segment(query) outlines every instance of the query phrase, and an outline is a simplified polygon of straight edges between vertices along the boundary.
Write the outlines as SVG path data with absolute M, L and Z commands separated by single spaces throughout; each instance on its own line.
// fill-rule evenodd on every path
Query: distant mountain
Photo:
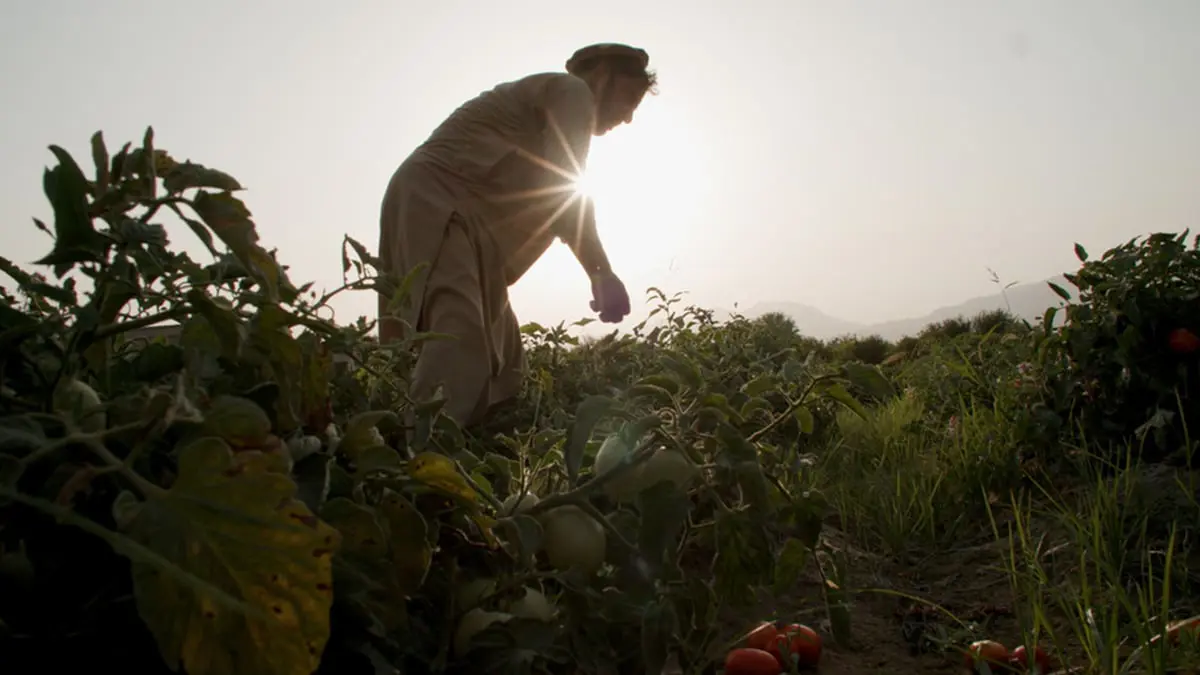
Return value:
M 881 323 L 869 326 L 856 334 L 878 334 L 891 341 L 909 335 L 913 335 L 929 324 L 960 316 L 970 318 L 982 312 L 1006 309 L 1019 318 L 1034 322 L 1041 319 L 1048 308 L 1062 304 L 1062 300 L 1046 283 L 1053 282 L 1070 291 L 1075 289 L 1060 275 L 1040 282 L 1016 285 L 1001 293 L 974 298 L 956 305 L 940 308 L 924 316 Z
M 785 302 L 758 303 L 738 312 L 748 318 L 756 318 L 768 313 L 779 312 L 792 318 L 801 334 L 821 339 L 826 339 L 847 335 L 879 335 L 891 341 L 917 333 L 929 324 L 960 316 L 970 318 L 982 312 L 1006 308 L 1019 318 L 1033 322 L 1041 318 L 1047 308 L 1060 305 L 1063 301 L 1048 287 L 1047 282 L 1054 282 L 1069 290 L 1074 288 L 1060 275 L 1039 282 L 1015 285 L 1003 292 L 971 299 L 955 305 L 940 308 L 923 316 L 872 324 L 861 324 L 837 318 L 809 305 Z M 729 315 L 729 311 L 718 311 L 717 316 L 724 319 Z

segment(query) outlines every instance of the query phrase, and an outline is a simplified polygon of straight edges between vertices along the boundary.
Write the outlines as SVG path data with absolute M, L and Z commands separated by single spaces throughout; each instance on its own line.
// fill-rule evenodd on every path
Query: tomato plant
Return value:
M 1038 368 L 1046 380 L 1031 402 L 1065 420 L 1075 413 L 1090 438 L 1100 444 L 1145 441 L 1146 457 L 1154 460 L 1174 451 L 1184 437 L 1183 419 L 1194 419 L 1200 411 L 1200 399 L 1193 394 L 1200 386 L 1200 369 L 1179 357 L 1195 352 L 1194 307 L 1200 292 L 1200 237 L 1190 237 L 1187 231 L 1178 234 L 1160 233 L 1133 239 L 1108 251 L 1100 258 L 1092 260 L 1080 245 L 1075 250 L 1082 264 L 1078 271 L 1064 276 L 1077 290 L 1073 293 L 1055 283 L 1050 285 L 1069 305 L 1048 311 L 1036 342 Z

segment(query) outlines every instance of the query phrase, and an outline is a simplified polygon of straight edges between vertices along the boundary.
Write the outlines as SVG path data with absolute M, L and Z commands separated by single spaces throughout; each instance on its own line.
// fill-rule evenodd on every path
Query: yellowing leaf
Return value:
M 414 480 L 472 504 L 478 504 L 478 494 L 458 471 L 455 461 L 447 456 L 434 452 L 422 452 L 408 462 L 408 475 Z
M 129 535 L 170 562 L 256 610 L 250 614 L 229 609 L 202 589 L 187 585 L 142 562 L 132 560 L 134 591 L 139 613 L 155 637 L 165 662 L 174 670 L 182 668 L 190 675 L 291 675 L 316 671 L 329 634 L 329 614 L 332 601 L 332 558 L 342 539 L 336 530 L 316 518 L 303 503 L 295 499 L 296 485 L 287 475 L 271 471 L 261 462 L 237 462 L 229 446 L 218 438 L 206 438 L 186 446 L 179 455 L 178 477 L 169 491 L 151 496 L 136 510 L 129 509 L 125 524 Z

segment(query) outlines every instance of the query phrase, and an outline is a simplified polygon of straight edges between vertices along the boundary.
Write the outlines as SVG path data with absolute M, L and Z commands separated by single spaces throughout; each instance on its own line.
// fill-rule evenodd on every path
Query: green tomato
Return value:
M 477 608 L 469 611 L 460 619 L 454 638 L 454 652 L 460 656 L 465 655 L 469 649 L 471 640 L 478 634 L 494 623 L 506 621 L 514 617 L 506 612 L 494 612 Z
M 87 384 L 74 378 L 66 378 L 61 380 L 53 395 L 53 405 L 55 412 L 71 419 L 86 433 L 96 433 L 104 430 L 107 426 L 107 415 L 103 408 L 103 401 L 95 390 Z
M 514 617 L 530 619 L 546 622 L 552 621 L 556 612 L 556 608 L 544 594 L 534 588 L 526 587 L 524 596 L 510 605 L 508 610 Z
M 568 505 L 555 508 L 542 515 L 541 522 L 543 529 L 542 546 L 551 565 L 558 570 L 578 569 L 588 574 L 598 571 L 604 562 L 606 551 L 606 533 L 602 526 L 579 507 Z
M 593 464 L 593 472 L 596 477 L 602 476 L 620 465 L 633 451 L 634 447 L 625 442 L 620 433 L 614 433 L 605 440 L 596 454 Z M 626 471 L 616 479 L 608 481 L 603 487 L 604 492 L 611 498 L 619 502 L 630 501 L 637 497 L 639 481 L 643 467 L 639 466 Z
M 504 500 L 501 505 L 501 515 L 508 516 L 526 512 L 540 502 L 539 498 L 534 492 L 526 492 L 523 494 L 515 494 L 511 495 Z

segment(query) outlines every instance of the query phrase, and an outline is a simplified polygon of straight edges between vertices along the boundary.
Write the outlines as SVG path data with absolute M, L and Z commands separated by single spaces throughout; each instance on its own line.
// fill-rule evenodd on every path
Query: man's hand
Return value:
M 618 323 L 630 313 L 630 300 L 624 285 L 618 277 L 611 273 L 598 275 L 592 278 L 592 285 L 593 299 L 590 304 L 592 310 L 598 312 L 601 321 L 607 323 Z

